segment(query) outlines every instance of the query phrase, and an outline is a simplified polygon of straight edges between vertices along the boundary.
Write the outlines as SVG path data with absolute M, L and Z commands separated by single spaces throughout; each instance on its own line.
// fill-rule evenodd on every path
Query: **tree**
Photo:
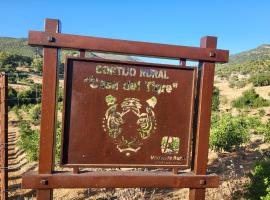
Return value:
M 32 60 L 30 57 L 13 54 L 11 54 L 4 52 L 0 52 L 0 71 L 11 72 L 4 69 L 7 69 L 13 71 L 15 71 L 17 66 L 29 66 L 31 64 Z
M 42 72 L 43 62 L 43 58 L 41 57 L 35 57 L 33 60 L 32 65 L 31 65 L 36 72 Z
M 8 90 L 8 104 L 11 108 L 12 107 L 16 104 L 17 95 L 17 91 L 11 87 L 9 85 Z

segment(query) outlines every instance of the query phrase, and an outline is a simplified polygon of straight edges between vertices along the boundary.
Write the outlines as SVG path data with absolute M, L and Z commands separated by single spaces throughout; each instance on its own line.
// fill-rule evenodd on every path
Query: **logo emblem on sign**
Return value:
M 119 152 L 124 153 L 127 157 L 134 153 L 138 152 L 141 148 L 145 139 L 149 138 L 151 134 L 153 134 L 156 128 L 156 120 L 154 110 L 154 108 L 157 103 L 157 98 L 154 96 L 142 103 L 136 98 L 125 98 L 122 102 L 118 103 L 116 97 L 109 95 L 105 97 L 108 108 L 103 119 L 103 128 L 106 133 L 113 139 Z

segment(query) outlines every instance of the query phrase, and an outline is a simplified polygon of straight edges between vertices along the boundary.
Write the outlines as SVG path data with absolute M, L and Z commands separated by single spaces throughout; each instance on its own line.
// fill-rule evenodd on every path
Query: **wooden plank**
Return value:
M 203 62 L 199 64 L 201 72 L 200 84 L 198 102 L 197 130 L 196 135 L 195 152 L 194 165 L 193 170 L 196 175 L 202 175 L 206 174 L 208 158 L 209 138 L 211 117 L 212 99 L 213 85 L 214 81 L 215 63 L 209 62 Z M 208 47 L 211 48 L 216 48 L 217 42 L 217 37 L 205 37 L 201 39 L 201 47 L 204 48 Z M 205 189 L 190 189 L 190 200 L 198 200 L 205 199 Z
M 227 62 L 228 60 L 229 52 L 226 50 L 222 50 L 210 48 L 206 48 L 192 47 L 173 45 L 153 43 L 131 41 L 102 38 L 94 37 L 82 36 L 67 34 L 61 34 L 45 32 L 34 31 L 30 31 L 28 43 L 29 45 L 38 46 L 53 47 L 73 49 L 79 50 L 81 49 L 95 51 L 107 52 L 111 52 L 123 54 L 142 55 L 167 58 L 178 59 L 196 60 L 218 62 Z
M 1 126 L 0 139 L 1 147 L 0 145 L 1 151 L 1 178 L 1 182 L 0 180 L 1 186 L 1 200 L 5 200 L 8 199 L 8 148 L 8 107 L 6 101 L 7 97 L 8 79 L 7 75 L 3 74 L 1 74 L 0 81 L 0 102 L 1 100 L 0 111 L 1 117 L 0 122 Z
M 197 188 L 215 188 L 219 186 L 219 177 L 215 175 L 207 175 L 209 176 L 201 175 L 196 176 L 192 173 L 185 173 L 177 175 L 174 175 L 170 172 L 138 172 L 108 171 L 102 172 L 81 172 L 81 174 L 75 174 L 72 172 L 57 172 L 53 174 L 38 174 L 35 172 L 30 172 L 23 178 L 22 187 L 25 189 L 32 188 L 36 189 L 63 188 L 130 188 L 138 187 L 157 188 L 190 188 L 188 187 Z
M 41 117 L 40 140 L 39 165 L 39 174 L 49 174 L 53 172 L 54 166 L 54 158 L 56 123 L 57 117 L 56 113 L 57 103 L 58 74 L 58 48 L 44 48 L 44 58 L 42 90 L 42 106 Z M 46 19 L 45 24 L 45 31 L 47 32 L 54 33 L 59 31 L 59 21 L 51 19 Z M 39 190 L 37 194 L 37 200 L 52 199 L 52 190 Z

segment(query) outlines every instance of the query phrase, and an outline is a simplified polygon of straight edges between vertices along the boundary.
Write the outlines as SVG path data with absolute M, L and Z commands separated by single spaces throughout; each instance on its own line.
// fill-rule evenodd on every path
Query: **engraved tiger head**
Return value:
M 103 126 L 104 130 L 114 141 L 118 150 L 128 156 L 132 153 L 136 152 L 140 150 L 144 140 L 150 137 L 151 134 L 155 131 L 156 127 L 156 122 L 154 110 L 153 110 L 158 100 L 154 96 L 146 101 L 143 106 L 139 99 L 135 98 L 126 98 L 118 105 L 117 100 L 113 95 L 109 95 L 105 98 L 108 108 L 103 119 Z M 141 111 L 144 110 L 144 112 Z

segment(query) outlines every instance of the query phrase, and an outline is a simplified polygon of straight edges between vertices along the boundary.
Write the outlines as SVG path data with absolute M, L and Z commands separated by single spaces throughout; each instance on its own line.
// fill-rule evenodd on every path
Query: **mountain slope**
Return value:
M 16 38 L 4 37 L 0 37 L 0 51 L 4 51 L 12 54 L 16 54 L 26 56 L 33 58 L 36 55 L 41 55 L 42 52 L 41 49 L 42 48 L 32 47 L 27 44 L 27 39 L 23 38 Z
M 4 37 L 0 37 L 0 51 L 4 51 L 9 53 L 12 54 L 16 54 L 26 56 L 33 58 L 36 55 L 42 55 L 42 48 L 36 47 L 32 47 L 27 44 L 27 39 L 25 38 L 16 38 Z M 94 52 L 92 53 L 86 53 L 87 57 L 97 57 L 107 59 L 124 60 L 133 61 L 138 60 L 130 56 L 124 55 L 120 55 L 109 53 L 100 53 Z M 68 54 L 70 50 L 65 50 L 66 53 L 63 54 Z M 77 54 L 72 53 L 75 55 Z M 70 51 L 73 52 L 75 51 Z
M 260 60 L 258 61 L 266 60 L 270 59 L 270 45 L 266 44 L 264 45 L 258 46 L 258 47 L 253 49 L 236 54 L 232 55 L 230 55 L 229 64 L 238 64 L 251 61 L 255 61 Z

